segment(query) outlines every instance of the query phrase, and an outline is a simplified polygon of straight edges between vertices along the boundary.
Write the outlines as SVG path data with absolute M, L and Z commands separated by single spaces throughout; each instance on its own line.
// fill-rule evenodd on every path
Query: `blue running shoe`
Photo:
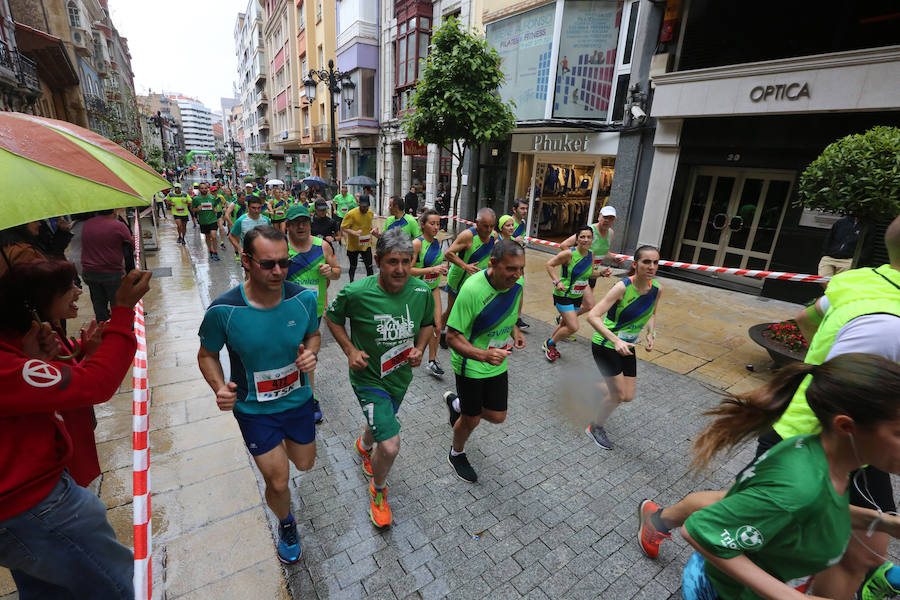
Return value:
M 321 410 L 320 405 L 317 399 L 313 396 L 314 408 L 313 406 L 314 414 L 314 419 L 316 424 L 321 424 L 323 421 L 323 414 Z
M 280 525 L 279 530 L 280 538 L 277 549 L 277 555 L 279 560 L 285 564 L 293 564 L 300 560 L 302 552 L 301 546 L 297 532 L 295 520 L 286 525 Z

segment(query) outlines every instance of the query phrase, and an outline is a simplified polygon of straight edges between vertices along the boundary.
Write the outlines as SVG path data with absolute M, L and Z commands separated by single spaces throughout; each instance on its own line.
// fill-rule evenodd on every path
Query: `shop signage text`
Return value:
M 403 140 L 403 154 L 409 156 L 422 157 L 427 156 L 427 146 L 424 145 L 414 140 Z
M 588 147 L 589 135 L 579 135 L 570 137 L 566 132 L 562 134 L 537 134 L 533 136 L 533 140 L 532 149 L 540 152 L 585 152 Z
M 772 100 L 784 100 L 795 101 L 804 97 L 810 99 L 809 85 L 807 81 L 802 83 L 794 82 L 795 83 L 774 85 L 758 86 L 754 87 L 750 92 L 750 98 L 752 102 L 756 102 Z

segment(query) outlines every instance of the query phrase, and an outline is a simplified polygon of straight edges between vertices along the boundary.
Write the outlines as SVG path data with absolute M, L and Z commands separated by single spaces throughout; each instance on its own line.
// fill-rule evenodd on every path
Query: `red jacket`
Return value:
M 109 324 L 104 331 L 102 344 L 91 358 L 74 366 L 58 361 L 48 363 L 27 357 L 16 344 L 0 339 L 0 522 L 36 505 L 49 494 L 69 462 L 72 452 L 72 441 L 62 419 L 56 411 L 100 404 L 110 399 L 124 378 L 132 361 L 137 343 L 132 330 L 133 310 L 122 307 L 113 307 Z

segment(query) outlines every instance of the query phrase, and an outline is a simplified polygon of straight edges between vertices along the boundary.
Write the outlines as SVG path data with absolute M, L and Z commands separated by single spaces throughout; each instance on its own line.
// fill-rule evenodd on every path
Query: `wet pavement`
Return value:
M 690 438 L 704 423 L 699 414 L 717 400 L 705 384 L 738 389 L 766 380 L 768 357 L 745 337 L 750 324 L 792 317 L 798 307 L 664 278 L 657 351 L 640 363 L 637 400 L 614 414 L 608 426 L 617 450 L 602 452 L 583 433 L 596 378 L 585 322 L 576 342 L 561 343 L 562 359 L 549 365 L 540 350 L 555 317 L 543 264 L 550 255 L 528 252 L 525 307 L 528 347 L 511 358 L 510 416 L 501 426 L 481 425 L 467 448 L 480 480 L 475 486 L 457 480 L 446 460 L 451 436 L 441 395 L 453 385 L 447 350 L 438 355 L 448 374 L 441 383 L 418 370 L 401 409 L 401 452 L 388 480 L 395 525 L 382 532 L 370 525 L 365 481 L 352 445 L 363 421 L 346 376 L 346 359 L 326 331 L 316 383 L 326 420 L 317 430 L 318 457 L 314 469 L 302 475 L 292 468 L 292 498 L 305 555 L 297 565 L 282 567 L 274 556 L 274 521 L 263 502 L 261 483 L 232 416 L 217 410 L 212 393 L 196 368 L 197 332 L 206 304 L 244 279 L 230 249 L 220 250 L 223 261 L 210 263 L 200 231 L 189 226 L 186 247 L 176 246 L 173 222 L 162 222 L 159 251 L 147 253 L 149 267 L 171 267 L 171 276 L 157 278 L 145 299 L 151 386 L 150 436 L 155 598 L 481 598 L 530 597 L 677 598 L 688 547 L 681 539 L 666 545 L 658 562 L 643 558 L 634 540 L 634 509 L 644 496 L 671 503 L 693 489 L 724 488 L 748 458 L 748 448 L 698 477 L 687 471 Z M 98 444 L 103 472 L 98 490 L 122 543 L 131 544 L 131 399 L 129 374 L 118 395 L 98 409 Z M 0 598 L 15 597 L 8 574 L 0 571 Z M 758 373 L 747 373 L 744 364 L 758 364 Z M 348 281 L 345 274 L 331 289 L 338 289 Z M 337 248 L 343 266 L 347 264 L 343 248 Z M 614 282 L 600 281 L 598 293 Z M 80 305 L 91 311 L 85 294 Z

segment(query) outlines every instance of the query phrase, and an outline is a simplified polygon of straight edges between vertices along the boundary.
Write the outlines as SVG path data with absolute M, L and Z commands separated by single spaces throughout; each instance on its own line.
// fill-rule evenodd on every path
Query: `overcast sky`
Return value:
M 211 110 L 221 111 L 220 97 L 233 97 L 233 82 L 237 79 L 233 32 L 238 13 L 246 9 L 247 0 L 158 0 L 153 3 L 136 2 L 132 0 L 109 0 L 109 9 L 114 24 L 122 36 L 127 38 L 131 55 L 137 93 L 160 92 L 176 92 L 199 99 Z

